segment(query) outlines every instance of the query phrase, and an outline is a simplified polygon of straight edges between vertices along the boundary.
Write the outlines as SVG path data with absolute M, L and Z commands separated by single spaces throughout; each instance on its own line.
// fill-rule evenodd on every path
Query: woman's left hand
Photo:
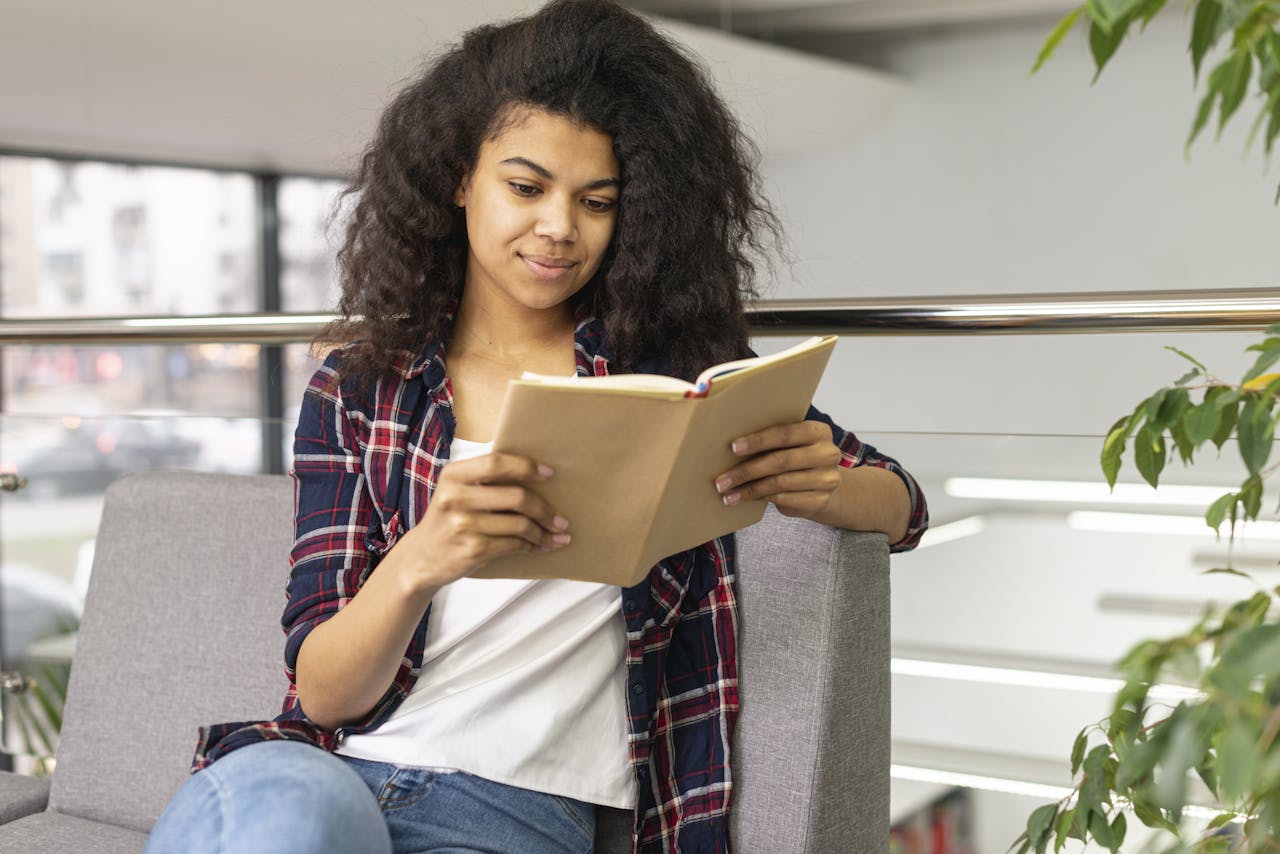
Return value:
M 807 421 L 777 426 L 736 439 L 731 445 L 735 454 L 749 459 L 718 477 L 715 484 L 726 504 L 733 505 L 747 500 L 762 499 L 770 501 L 785 515 L 813 519 L 827 510 L 841 481 L 840 469 L 841 453 L 833 443 L 831 428 L 822 422 Z

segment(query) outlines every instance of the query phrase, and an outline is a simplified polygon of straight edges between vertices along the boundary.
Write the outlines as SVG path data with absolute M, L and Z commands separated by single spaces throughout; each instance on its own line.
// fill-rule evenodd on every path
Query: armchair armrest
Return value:
M 734 745 L 735 802 L 731 808 L 731 831 L 738 850 L 795 854 L 835 851 L 884 851 L 888 843 L 890 710 L 889 557 L 885 535 L 849 532 L 782 516 L 771 506 L 763 522 L 738 533 L 739 656 L 741 713 Z
M 5 823 L 36 813 L 44 811 L 47 805 L 50 785 L 49 780 L 8 772 L 0 772 L 0 824 Z

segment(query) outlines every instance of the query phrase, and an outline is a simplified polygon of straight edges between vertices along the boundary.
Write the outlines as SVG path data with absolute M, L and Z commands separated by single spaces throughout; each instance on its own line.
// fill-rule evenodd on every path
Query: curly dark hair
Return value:
M 743 356 L 748 343 L 743 301 L 755 296 L 756 263 L 783 242 L 779 222 L 760 192 L 759 153 L 719 98 L 702 67 L 640 17 L 607 0 L 554 0 L 531 16 L 505 24 L 474 28 L 393 99 L 339 204 L 352 195 L 356 198 L 338 258 L 341 281 L 340 318 L 320 337 L 352 344 L 343 365 L 365 376 L 383 374 L 404 351 L 417 352 L 442 329 L 446 312 L 463 285 L 467 253 L 464 215 L 453 203 L 455 188 L 476 163 L 481 142 L 500 133 L 513 107 L 529 105 L 562 115 L 611 135 L 623 180 L 613 241 L 594 279 L 573 298 L 603 320 L 617 370 L 628 371 L 645 357 L 666 354 L 676 374 L 689 379 L 711 364 Z

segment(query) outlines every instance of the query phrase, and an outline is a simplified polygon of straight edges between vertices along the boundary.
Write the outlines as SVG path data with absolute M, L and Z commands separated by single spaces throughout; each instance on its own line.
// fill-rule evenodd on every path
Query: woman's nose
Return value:
M 544 198 L 544 204 L 539 206 L 538 219 L 535 225 L 535 234 L 540 237 L 545 237 L 558 242 L 575 240 L 577 235 L 576 213 L 571 200 L 561 199 L 549 195 Z

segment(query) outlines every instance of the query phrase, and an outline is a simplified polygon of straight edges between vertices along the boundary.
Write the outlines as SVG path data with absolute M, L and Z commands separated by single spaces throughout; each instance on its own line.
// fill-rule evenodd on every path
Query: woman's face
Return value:
M 465 285 L 473 297 L 482 296 L 533 309 L 558 307 L 589 282 L 599 267 L 613 235 L 620 189 L 620 170 L 608 134 L 534 107 L 520 107 L 497 137 L 482 142 L 475 167 L 458 188 L 454 202 L 464 207 L 469 248 Z

